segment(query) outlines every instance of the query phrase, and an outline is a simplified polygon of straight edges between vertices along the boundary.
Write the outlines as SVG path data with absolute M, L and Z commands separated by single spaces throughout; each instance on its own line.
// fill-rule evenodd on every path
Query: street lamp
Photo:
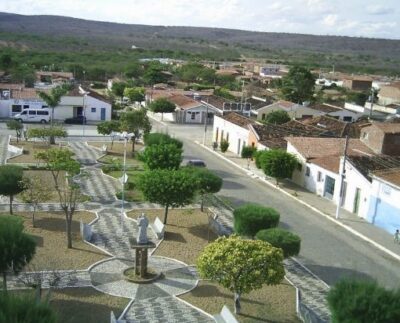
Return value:
M 83 103 L 82 120 L 82 137 L 86 136 L 85 135 L 85 130 L 86 108 L 85 103 L 88 92 L 84 92 L 83 95 Z
M 127 142 L 130 137 L 133 141 L 135 139 L 135 135 L 125 131 L 121 133 L 124 140 L 124 148 L 123 167 L 123 171 L 122 176 L 120 179 L 120 181 L 122 185 L 122 192 L 121 213 L 120 218 L 121 226 L 121 231 L 123 231 L 123 217 L 125 210 L 125 183 L 127 182 L 128 178 L 127 174 L 126 173 L 126 158 Z

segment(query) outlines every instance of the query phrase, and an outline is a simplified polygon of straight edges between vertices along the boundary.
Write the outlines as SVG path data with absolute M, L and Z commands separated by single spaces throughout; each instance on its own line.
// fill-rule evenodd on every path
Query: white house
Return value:
M 308 118 L 325 114 L 325 113 L 309 107 L 301 105 L 288 101 L 281 100 L 274 103 L 257 109 L 252 111 L 252 113 L 257 115 L 257 120 L 265 120 L 267 115 L 272 112 L 277 111 L 283 111 L 287 112 L 291 119 L 297 119 Z
M 396 229 L 400 229 L 400 206 L 398 202 L 400 199 L 400 168 L 390 169 L 372 172 L 372 185 L 371 194 L 367 216 L 368 221 L 384 229 L 393 235 Z
M 355 111 L 351 109 L 348 109 L 335 106 L 328 104 L 318 104 L 308 107 L 321 113 L 321 114 L 326 115 L 345 122 L 352 122 L 357 121 L 360 117 L 364 115 L 364 113 L 363 112 Z
M 255 123 L 250 119 L 239 114 L 234 112 L 230 112 L 222 116 L 215 116 L 214 120 L 213 131 L 213 141 L 220 143 L 224 139 L 228 141 L 229 145 L 228 150 L 236 154 L 240 155 L 241 153 L 242 147 L 247 145 L 248 140 L 249 136 L 249 131 L 248 125 Z
M 294 170 L 292 180 L 297 184 L 318 195 L 329 199 L 337 203 L 339 202 L 340 182 L 340 163 L 343 153 L 346 139 L 342 138 L 319 138 L 297 137 L 286 137 L 287 143 L 287 152 L 294 154 L 299 160 L 302 166 L 300 170 Z M 355 156 L 373 154 L 371 150 L 358 139 L 349 139 L 347 154 Z M 350 209 L 350 201 L 345 205 Z M 355 172 L 351 177 L 358 177 Z M 358 181 L 350 183 L 357 185 Z M 349 192 L 353 189 L 349 187 Z

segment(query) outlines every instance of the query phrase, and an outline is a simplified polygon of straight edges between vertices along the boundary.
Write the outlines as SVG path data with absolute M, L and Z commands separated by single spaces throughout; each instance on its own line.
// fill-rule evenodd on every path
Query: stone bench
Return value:
M 164 237 L 165 230 L 165 226 L 162 222 L 157 216 L 154 222 L 155 223 L 151 223 L 150 226 L 153 231 L 157 237 L 159 239 L 163 239 Z
M 215 321 L 218 323 L 238 323 L 237 319 L 234 316 L 226 305 L 224 305 L 220 313 L 215 315 L 214 316 Z

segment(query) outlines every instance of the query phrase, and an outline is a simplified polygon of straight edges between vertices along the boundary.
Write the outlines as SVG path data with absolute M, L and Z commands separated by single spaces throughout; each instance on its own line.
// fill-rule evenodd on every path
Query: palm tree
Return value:
M 69 88 L 69 87 L 65 85 L 61 85 L 52 89 L 51 90 L 49 94 L 44 92 L 39 92 L 39 97 L 44 101 L 45 101 L 48 106 L 51 107 L 52 111 L 51 116 L 51 127 L 53 127 L 54 117 L 54 108 L 59 105 L 60 102 L 63 95 L 64 95 L 68 92 Z M 55 138 L 54 136 L 50 136 L 50 144 L 55 144 Z

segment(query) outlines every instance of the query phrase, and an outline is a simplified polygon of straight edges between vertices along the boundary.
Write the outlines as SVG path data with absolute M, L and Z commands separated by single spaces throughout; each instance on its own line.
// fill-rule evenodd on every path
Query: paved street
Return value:
M 245 173 L 206 151 L 198 145 L 192 142 L 196 137 L 202 143 L 204 130 L 204 126 L 184 126 L 168 125 L 168 132 L 182 139 L 186 138 L 186 134 L 190 134 L 190 140 L 184 140 L 184 150 L 185 159 L 200 158 L 205 160 L 209 169 L 213 170 L 224 179 L 223 188 L 218 195 L 232 200 L 234 205 L 239 205 L 245 202 L 252 202 L 259 203 L 276 208 L 281 214 L 281 225 L 286 228 L 300 235 L 302 239 L 302 248 L 298 259 L 312 271 L 328 284 L 332 285 L 341 278 L 347 276 L 353 276 L 378 280 L 383 285 L 391 288 L 400 287 L 400 277 L 399 262 L 386 255 L 367 243 L 322 217 L 308 208 L 261 182 L 250 178 Z M 210 142 L 211 128 L 209 130 L 206 142 Z M 157 125 L 161 129 L 167 128 Z

